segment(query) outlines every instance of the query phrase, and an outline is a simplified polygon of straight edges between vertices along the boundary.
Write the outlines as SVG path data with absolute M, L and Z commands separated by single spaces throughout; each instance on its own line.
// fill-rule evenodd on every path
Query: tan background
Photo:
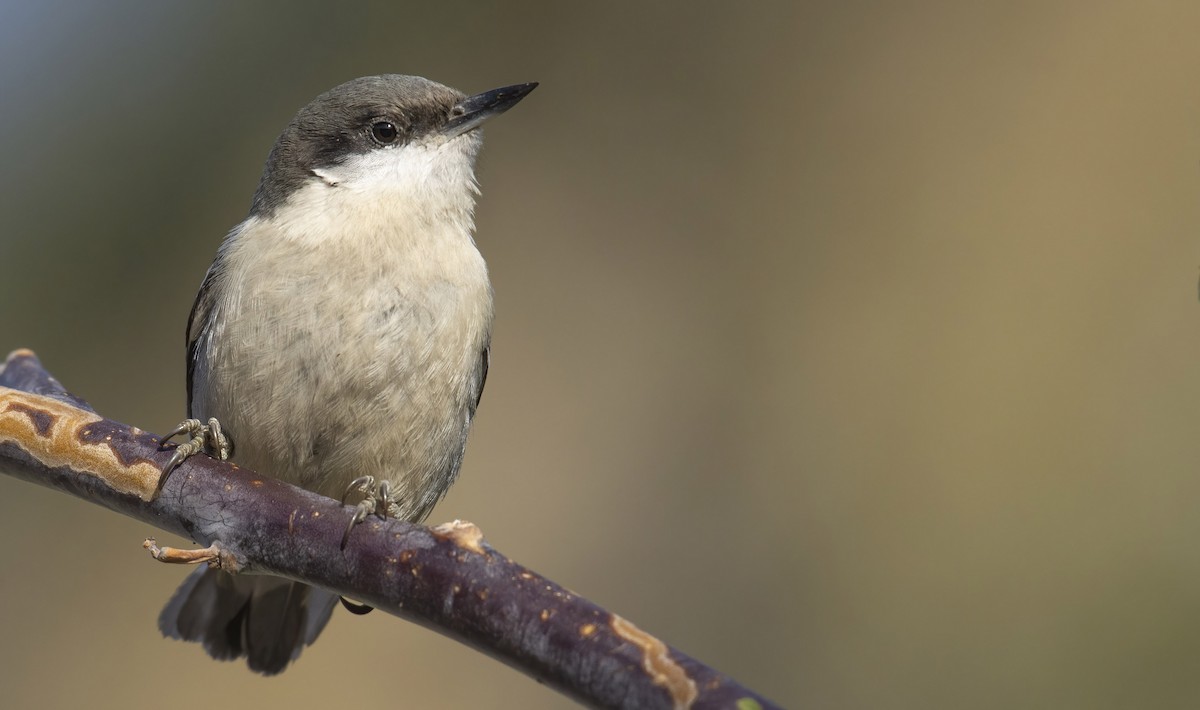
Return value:
M 300 104 L 345 78 L 390 71 L 422 74 L 471 92 L 532 79 L 543 87 L 492 127 L 480 162 L 479 242 L 491 267 L 499 305 L 493 369 L 461 480 L 433 519 L 472 519 L 500 549 L 793 708 L 1196 707 L 1200 700 L 1200 340 L 1200 6 L 1195 3 L 905 3 L 653 4 L 523 3 L 502 8 L 448 3 L 254 7 L 208 2 L 0 7 L 0 350 L 32 346 L 64 383 L 109 416 L 161 432 L 183 411 L 183 325 L 195 290 L 223 233 L 243 216 L 270 142 Z M 339 617 L 284 676 L 267 680 L 159 636 L 153 620 L 184 571 L 153 564 L 139 546 L 150 527 L 0 476 L 0 702 L 7 707 L 159 708 L 562 707 L 567 701 L 494 661 L 390 616 Z

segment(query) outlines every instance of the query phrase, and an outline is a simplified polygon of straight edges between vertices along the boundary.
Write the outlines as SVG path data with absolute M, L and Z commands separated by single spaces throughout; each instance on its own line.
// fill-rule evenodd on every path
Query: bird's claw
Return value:
M 346 547 L 350 533 L 356 525 L 364 521 L 371 509 L 374 503 L 367 498 L 359 502 L 344 532 L 340 547 L 343 551 Z
M 185 435 L 190 438 L 177 446 L 173 454 L 164 467 L 153 496 L 157 497 L 170 474 L 189 457 L 203 451 L 220 460 L 226 460 L 231 456 L 233 449 L 232 442 L 223 432 L 219 421 L 215 418 L 209 418 L 207 425 L 196 419 L 186 419 L 173 430 L 158 440 L 160 446 L 177 436 Z
M 340 596 L 339 599 L 343 607 L 352 614 L 359 615 L 364 615 L 374 610 L 374 607 L 356 602 Z
M 396 503 L 390 489 L 390 484 L 386 481 L 378 481 L 372 476 L 368 475 L 357 478 L 350 483 L 343 496 L 342 503 L 346 505 L 346 500 L 352 493 L 361 492 L 365 495 L 357 505 L 344 533 L 341 543 L 341 549 L 345 549 L 351 532 L 356 525 L 362 522 L 374 511 L 380 518 L 387 518 L 389 509 Z

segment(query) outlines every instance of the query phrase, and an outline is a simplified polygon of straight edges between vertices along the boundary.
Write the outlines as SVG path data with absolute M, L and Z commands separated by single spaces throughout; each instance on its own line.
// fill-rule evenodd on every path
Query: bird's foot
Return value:
M 358 478 L 351 482 L 343 495 L 342 503 L 346 505 L 346 499 L 355 492 L 362 492 L 364 496 L 357 505 L 343 536 L 340 548 L 345 549 L 350 533 L 356 525 L 362 522 L 373 512 L 381 518 L 386 518 L 390 508 L 394 506 L 397 502 L 393 496 L 390 485 L 387 481 L 377 481 L 373 476 L 367 475 Z
M 389 509 L 397 503 L 391 492 L 390 484 L 386 481 L 377 481 L 373 476 L 367 475 L 356 479 L 351 482 L 343 496 L 342 503 L 345 504 L 347 499 L 352 493 L 361 492 L 364 496 L 357 505 L 342 538 L 341 549 L 345 549 L 350 533 L 356 525 L 362 522 L 374 511 L 380 518 L 387 518 Z M 343 597 L 339 597 L 342 604 L 347 610 L 357 615 L 365 615 L 374 609 L 368 605 L 353 602 Z
M 159 440 L 160 446 L 177 436 L 186 435 L 190 438 L 177 446 L 173 455 L 164 467 L 155 492 L 155 497 L 160 492 L 168 476 L 173 471 L 188 458 L 202 451 L 219 460 L 227 460 L 233 452 L 232 442 L 223 432 L 219 420 L 211 417 L 206 425 L 197 419 L 186 419 L 173 430 Z

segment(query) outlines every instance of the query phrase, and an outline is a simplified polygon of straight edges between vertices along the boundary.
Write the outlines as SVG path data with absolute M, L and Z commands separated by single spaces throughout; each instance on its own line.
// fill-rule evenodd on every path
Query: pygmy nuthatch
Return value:
M 484 121 L 510 108 L 537 86 L 531 82 L 470 96 L 416 76 L 386 75 L 356 79 L 326 92 L 298 112 L 271 150 L 248 217 L 227 235 L 200 288 L 187 327 L 188 420 L 175 431 L 193 437 L 179 448 L 166 472 L 201 449 L 329 497 L 340 498 L 355 487 L 368 494 L 353 518 L 356 522 L 374 510 L 411 521 L 423 520 L 455 479 L 488 370 L 493 298 L 485 264 L 473 240 L 473 209 L 478 192 L 473 171 Z M 190 575 L 164 609 L 158 624 L 165 635 L 200 642 L 215 659 L 246 657 L 251 670 L 278 673 L 320 634 L 338 599 L 334 594 L 280 578 L 200 569 Z

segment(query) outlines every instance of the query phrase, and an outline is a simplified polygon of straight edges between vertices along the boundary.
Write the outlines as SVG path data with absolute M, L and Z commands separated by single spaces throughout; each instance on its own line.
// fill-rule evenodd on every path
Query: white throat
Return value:
M 286 239 L 326 244 L 347 239 L 359 241 L 372 239 L 437 241 L 441 239 L 465 240 L 469 245 L 474 228 L 473 213 L 478 190 L 473 171 L 474 159 L 480 142 L 474 135 L 447 140 L 440 138 L 381 149 L 353 157 L 336 166 L 313 170 L 314 176 L 269 217 Z

